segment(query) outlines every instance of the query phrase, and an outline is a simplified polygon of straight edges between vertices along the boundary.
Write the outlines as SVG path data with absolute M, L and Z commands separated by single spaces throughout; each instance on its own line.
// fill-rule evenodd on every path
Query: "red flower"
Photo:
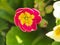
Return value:
M 29 32 L 37 30 L 37 24 L 40 23 L 41 19 L 42 21 L 42 16 L 41 18 L 39 11 L 35 9 L 25 8 L 20 8 L 16 10 L 16 13 L 14 17 L 14 21 L 15 25 L 19 27 L 23 32 Z

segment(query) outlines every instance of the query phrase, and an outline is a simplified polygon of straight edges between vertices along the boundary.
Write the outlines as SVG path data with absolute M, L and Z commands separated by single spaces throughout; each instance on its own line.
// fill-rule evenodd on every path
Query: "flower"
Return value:
M 60 25 L 58 25 L 54 27 L 53 29 L 54 30 L 49 32 L 45 35 L 53 39 L 58 42 L 60 42 Z
M 59 10 L 60 8 L 60 1 L 58 1 L 53 4 L 53 8 L 56 10 Z
M 16 13 L 14 17 L 14 21 L 15 25 L 19 27 L 23 32 L 29 32 L 37 30 L 37 24 L 39 24 L 41 22 L 42 18 L 40 15 L 39 11 L 33 8 L 34 9 L 26 8 L 20 8 L 16 10 Z

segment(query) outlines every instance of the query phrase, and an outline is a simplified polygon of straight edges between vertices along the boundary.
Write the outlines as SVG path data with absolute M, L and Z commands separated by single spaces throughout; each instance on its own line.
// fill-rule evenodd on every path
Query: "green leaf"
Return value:
M 13 23 L 13 16 L 9 14 L 5 11 L 4 10 L 0 10 L 0 18 L 1 18 L 10 22 Z
M 38 37 L 39 40 L 36 42 L 32 44 L 34 45 L 51 45 L 51 44 L 53 40 L 51 40 L 51 39 L 46 37 L 46 36 L 43 37 L 39 39 Z
M 4 45 L 4 39 L 2 35 L 1 34 L 0 32 L 0 45 Z
M 8 24 L 5 20 L 1 19 L 0 20 L 0 31 L 3 30 L 8 29 Z
M 51 44 L 54 45 L 60 45 L 60 42 L 55 42 L 55 41 Z
M 32 32 L 28 33 L 26 32 L 22 32 L 21 29 L 20 31 L 18 27 L 12 27 L 10 31 L 7 33 L 6 38 L 6 44 L 9 45 L 31 45 L 34 39 L 39 35 L 40 37 L 39 33 L 40 35 L 40 31 L 42 33 L 40 30 L 40 29 L 37 31 Z
M 46 19 L 48 21 L 47 30 L 50 31 L 52 30 L 55 25 L 56 25 L 54 16 L 51 14 L 49 15 L 45 15 L 44 19 Z
M 34 0 L 30 1 L 32 0 L 24 0 L 23 4 L 25 8 L 26 7 L 33 8 L 34 6 Z
M 14 16 L 15 11 L 14 10 L 13 8 L 9 6 L 7 2 L 2 1 L 0 4 L 0 10 L 4 10 L 9 13 L 9 14 Z
M 23 7 L 23 0 L 7 0 L 7 2 L 12 8 L 16 10 L 17 8 L 22 7 Z

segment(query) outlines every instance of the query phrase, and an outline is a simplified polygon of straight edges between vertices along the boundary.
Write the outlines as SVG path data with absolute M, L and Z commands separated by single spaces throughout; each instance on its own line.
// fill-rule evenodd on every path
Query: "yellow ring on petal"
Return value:
M 18 18 L 23 26 L 24 24 L 28 26 L 31 26 L 33 22 L 34 16 L 34 15 L 27 12 L 23 13 L 21 13 Z

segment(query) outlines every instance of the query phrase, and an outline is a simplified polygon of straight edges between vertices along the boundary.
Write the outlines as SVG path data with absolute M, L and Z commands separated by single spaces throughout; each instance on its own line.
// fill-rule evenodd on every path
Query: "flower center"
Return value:
M 58 28 L 54 31 L 54 33 L 56 37 L 60 37 L 60 27 L 56 27 Z
M 33 22 L 34 16 L 34 15 L 29 14 L 31 13 L 26 12 L 25 13 L 21 13 L 18 18 L 23 26 L 23 24 L 24 24 L 28 26 L 31 26 Z

